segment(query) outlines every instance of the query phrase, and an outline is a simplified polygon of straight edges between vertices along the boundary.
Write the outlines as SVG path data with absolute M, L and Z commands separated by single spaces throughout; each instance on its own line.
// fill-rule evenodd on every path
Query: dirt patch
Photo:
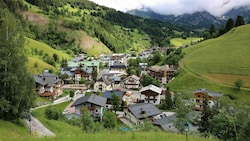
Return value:
M 32 23 L 36 25 L 43 26 L 48 24 L 49 23 L 49 19 L 42 15 L 36 13 L 32 13 L 28 11 L 24 11 L 26 12 L 22 12 L 22 13 L 24 17 L 25 18 Z

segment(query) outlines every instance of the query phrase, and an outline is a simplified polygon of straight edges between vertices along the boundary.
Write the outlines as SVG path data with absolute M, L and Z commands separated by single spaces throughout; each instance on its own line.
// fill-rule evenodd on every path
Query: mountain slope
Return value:
M 250 55 L 250 46 L 249 48 L 250 40 L 249 42 L 250 35 L 248 34 L 250 31 L 250 25 L 244 25 L 246 26 L 241 26 L 233 29 L 224 35 L 214 39 L 208 40 L 193 46 L 185 49 L 186 55 L 182 61 L 185 67 L 194 73 L 200 76 L 219 82 L 230 85 L 233 85 L 234 81 L 238 79 L 242 79 L 245 83 L 243 84 L 247 87 L 250 87 L 250 64 L 249 62 L 250 58 L 249 53 Z

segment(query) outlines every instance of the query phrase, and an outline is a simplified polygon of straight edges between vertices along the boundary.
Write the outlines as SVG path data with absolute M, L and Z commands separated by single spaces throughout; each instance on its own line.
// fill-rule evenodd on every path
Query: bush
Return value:
M 46 108 L 45 111 L 45 117 L 50 120 L 58 120 L 59 119 L 60 113 L 59 112 L 54 110 L 49 107 L 50 108 Z

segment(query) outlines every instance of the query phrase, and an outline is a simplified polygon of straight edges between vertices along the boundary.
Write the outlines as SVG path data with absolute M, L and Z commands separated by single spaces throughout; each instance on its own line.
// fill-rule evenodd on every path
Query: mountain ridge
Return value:
M 127 11 L 127 13 L 141 17 L 146 18 L 155 19 L 168 22 L 182 26 L 183 26 L 194 29 L 202 28 L 206 28 L 207 29 L 213 24 L 218 28 L 226 23 L 226 22 L 229 18 L 236 19 L 238 15 L 243 16 L 245 21 L 245 22 L 249 22 L 250 18 L 250 10 L 248 7 L 244 7 L 236 8 L 230 10 L 221 16 L 215 16 L 210 13 L 206 11 L 202 11 L 196 12 L 190 14 L 186 14 L 178 15 L 170 14 L 162 15 L 164 14 L 159 14 L 148 8 L 143 7 L 142 9 L 136 10 L 131 10 Z

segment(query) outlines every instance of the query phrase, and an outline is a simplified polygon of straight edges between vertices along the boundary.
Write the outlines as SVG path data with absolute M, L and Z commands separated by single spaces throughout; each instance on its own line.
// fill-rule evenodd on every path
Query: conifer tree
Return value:
M 18 119 L 22 113 L 30 108 L 33 104 L 35 97 L 33 89 L 34 87 L 34 81 L 32 77 L 27 73 L 26 64 L 27 59 L 24 53 L 24 39 L 22 31 L 22 27 L 20 21 L 15 18 L 7 9 L 0 9 L 0 68 L 0 118 L 6 120 L 11 120 Z
M 244 18 L 241 16 L 237 16 L 236 23 L 235 22 L 235 27 L 240 26 L 245 24 Z

